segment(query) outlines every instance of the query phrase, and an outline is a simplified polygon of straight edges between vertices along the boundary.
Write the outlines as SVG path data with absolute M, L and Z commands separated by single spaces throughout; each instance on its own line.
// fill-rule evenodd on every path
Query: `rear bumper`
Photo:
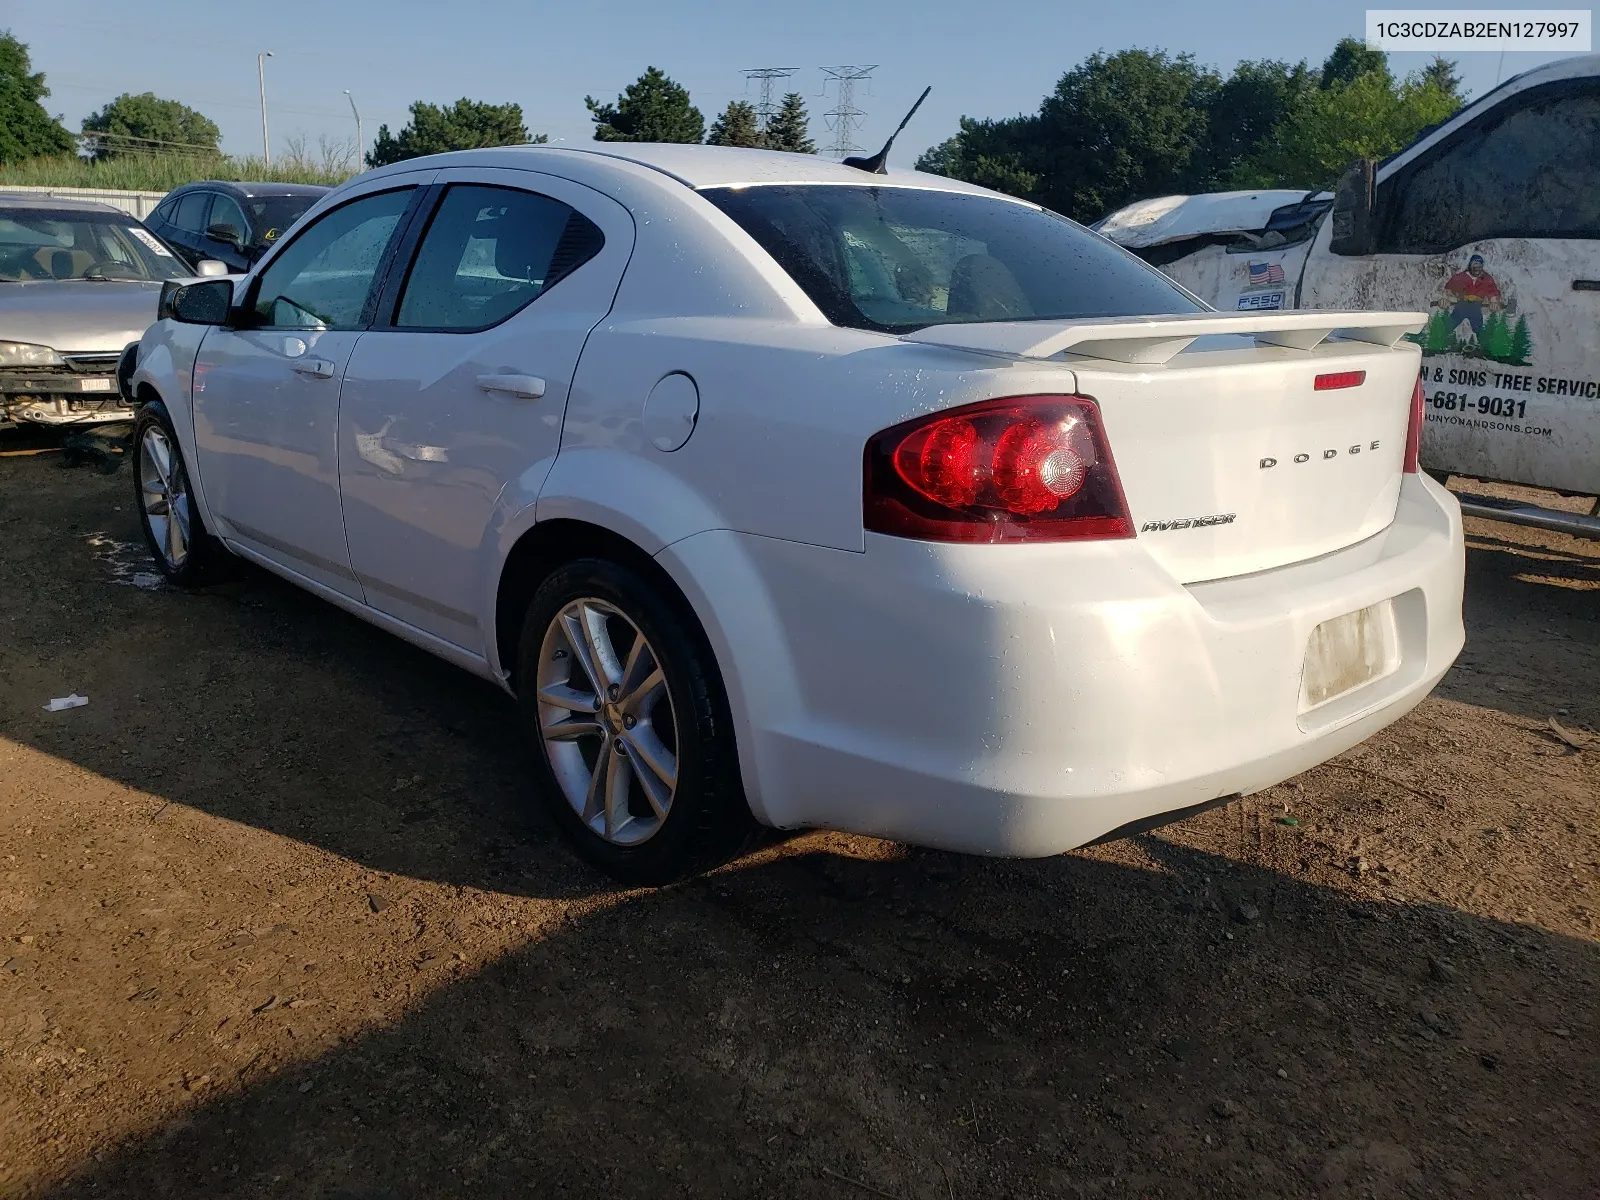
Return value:
M 781 827 L 824 826 L 967 852 L 1040 857 L 1083 845 L 1131 822 L 1238 793 L 1255 792 L 1323 762 L 1399 718 L 1430 691 L 1461 649 L 1463 552 L 1460 514 L 1453 497 L 1423 476 L 1407 476 L 1393 525 L 1360 544 L 1309 562 L 1208 584 L 1179 586 L 1133 541 L 1048 546 L 942 546 L 869 535 L 865 553 L 854 554 L 720 531 L 688 538 L 660 555 L 701 613 L 730 687 L 746 785 L 758 817 Z M 1301 669 L 1308 637 L 1320 622 L 1386 600 L 1395 600 L 1401 643 L 1400 669 L 1304 715 L 1299 710 Z

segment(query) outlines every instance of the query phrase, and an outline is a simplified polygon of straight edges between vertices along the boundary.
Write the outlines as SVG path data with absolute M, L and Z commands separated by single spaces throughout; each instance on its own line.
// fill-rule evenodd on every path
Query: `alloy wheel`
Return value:
M 566 799 L 586 827 L 609 844 L 635 846 L 656 835 L 670 812 L 679 776 L 677 724 L 661 661 L 637 625 L 613 604 L 587 596 L 567 603 L 548 625 L 541 644 L 537 685 L 539 726 L 549 764 Z
M 150 425 L 144 432 L 139 444 L 138 461 L 141 499 L 153 542 L 161 553 L 169 570 L 178 571 L 183 567 L 189 552 L 191 515 L 187 481 L 181 457 L 175 453 L 165 431 L 159 425 Z

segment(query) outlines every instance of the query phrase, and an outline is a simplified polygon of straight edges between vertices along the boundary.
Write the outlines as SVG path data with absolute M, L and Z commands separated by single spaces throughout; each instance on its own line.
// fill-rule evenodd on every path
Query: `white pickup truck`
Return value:
M 1094 228 L 1140 255 L 1218 309 L 1248 311 L 1284 308 L 1428 310 L 1431 321 L 1420 336 L 1427 407 L 1421 459 L 1433 472 L 1522 484 L 1585 497 L 1600 494 L 1600 54 L 1553 62 L 1508 80 L 1383 163 L 1357 163 L 1333 192 L 1259 191 L 1144 200 L 1112 213 Z M 1589 516 L 1465 496 L 1464 511 L 1600 537 L 1600 500 Z

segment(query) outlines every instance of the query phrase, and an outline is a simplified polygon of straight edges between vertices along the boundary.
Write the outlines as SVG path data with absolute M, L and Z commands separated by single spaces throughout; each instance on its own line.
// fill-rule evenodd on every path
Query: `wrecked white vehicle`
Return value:
M 1096 227 L 1222 310 L 1280 309 L 1427 309 L 1430 323 L 1420 335 L 1427 412 L 1421 459 L 1432 471 L 1533 486 L 1573 495 L 1600 495 L 1600 54 L 1549 63 L 1505 82 L 1385 162 L 1356 164 L 1335 193 L 1259 192 L 1146 200 L 1109 215 Z M 1464 511 L 1600 537 L 1600 518 L 1466 497 Z

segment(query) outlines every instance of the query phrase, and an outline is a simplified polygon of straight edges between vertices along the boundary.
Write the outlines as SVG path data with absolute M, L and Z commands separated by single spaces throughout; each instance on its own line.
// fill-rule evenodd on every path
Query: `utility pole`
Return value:
M 344 89 L 344 93 L 349 101 L 357 126 L 357 167 L 359 171 L 363 164 L 364 137 L 362 127 L 362 120 L 349 89 Z
M 835 107 L 824 114 L 827 126 L 836 136 L 830 152 L 841 157 L 862 149 L 853 139 L 866 112 L 854 106 L 854 89 L 857 82 L 868 81 L 877 65 L 847 65 L 821 68 L 825 76 L 824 91 L 829 80 L 837 83 L 837 102 Z
M 264 166 L 270 167 L 270 145 L 268 131 L 267 109 L 264 80 L 264 58 L 273 56 L 272 52 L 263 52 L 258 55 L 258 79 L 260 90 L 260 99 L 263 139 L 263 146 Z
M 760 100 L 756 107 L 759 128 L 762 133 L 766 133 L 772 119 L 777 115 L 778 107 L 774 100 L 774 84 L 776 80 L 788 78 L 797 72 L 800 68 L 772 68 L 745 69 L 742 73 L 748 81 L 758 81 L 760 85 Z

